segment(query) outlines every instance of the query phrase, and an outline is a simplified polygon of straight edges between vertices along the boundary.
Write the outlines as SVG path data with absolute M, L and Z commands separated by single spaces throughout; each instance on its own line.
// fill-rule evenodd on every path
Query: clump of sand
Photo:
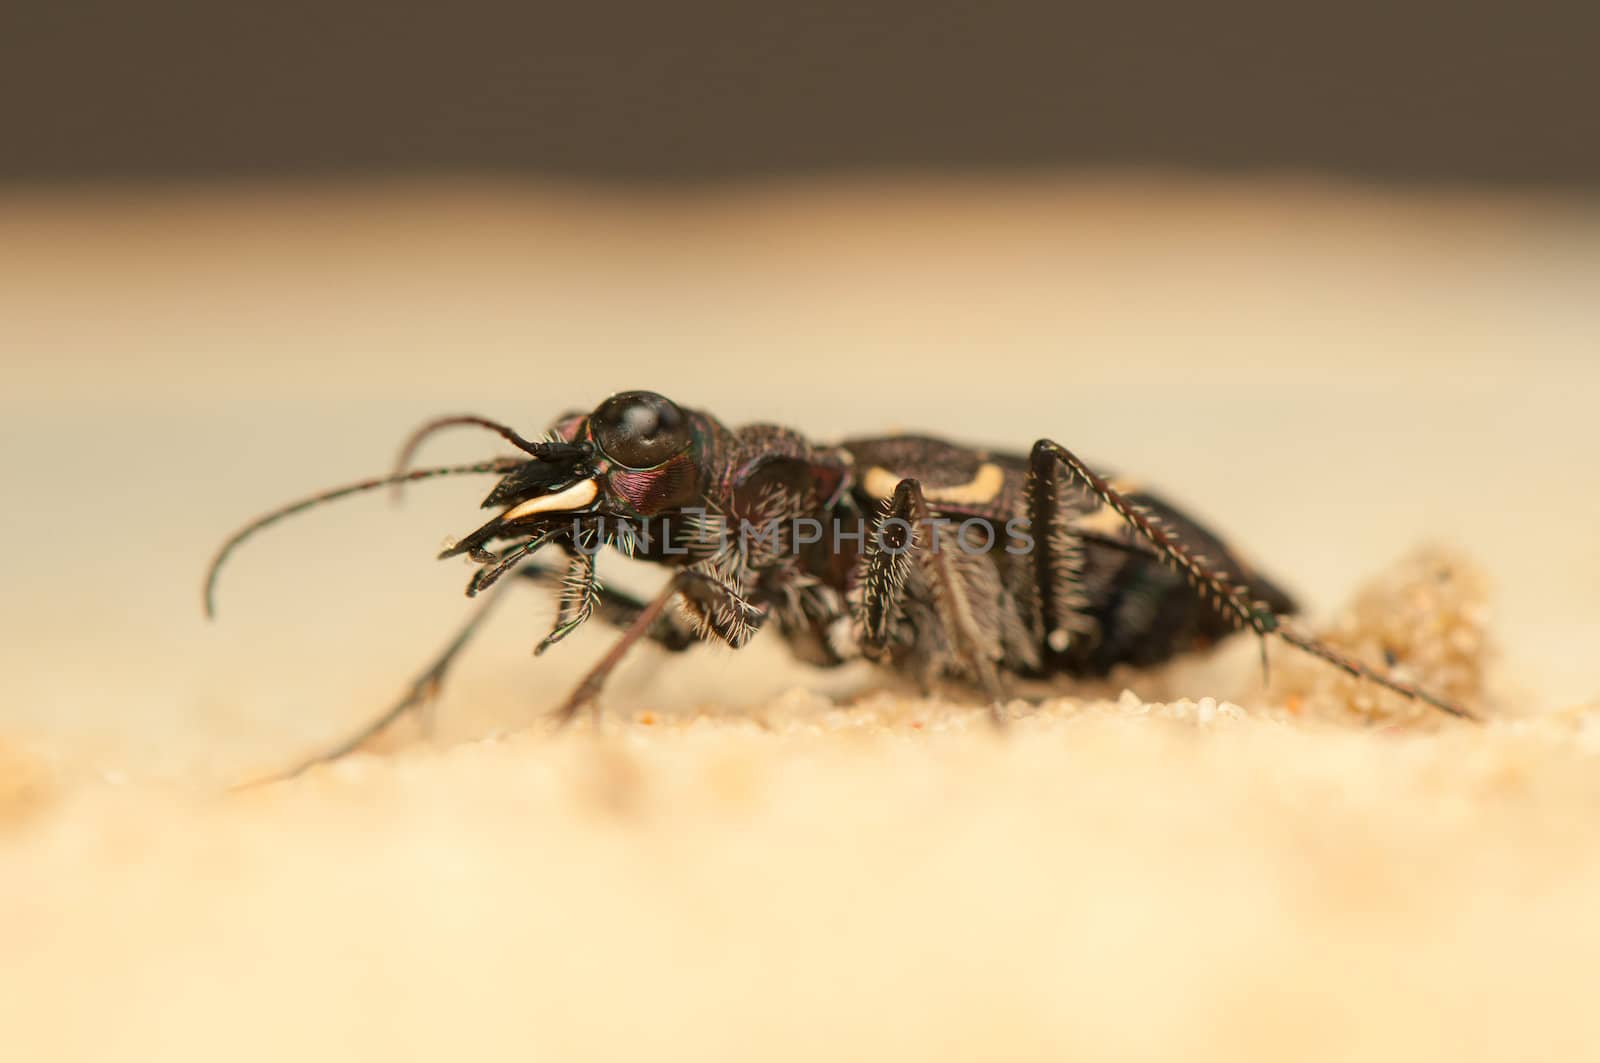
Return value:
M 200 1060 L 517 1057 L 554 1059 L 1083 1058 L 1230 1060 L 1585 1058 L 1600 1045 L 1600 909 L 1600 732 L 1598 711 L 1509 720 L 1487 693 L 1484 581 L 1462 557 L 1428 550 L 1382 574 L 1327 626 L 1327 636 L 1357 654 L 1390 652 L 1410 678 L 1493 714 L 1482 726 L 1441 720 L 1281 650 L 1267 695 L 1047 698 L 999 734 L 971 704 L 879 694 L 840 704 L 798 690 L 751 714 L 667 714 L 646 705 L 611 705 L 602 720 L 558 735 L 537 728 L 496 740 L 353 756 L 290 782 L 225 795 L 112 781 L 69 781 L 26 750 L 0 751 L 0 942 L 0 1022 L 10 1058 Z
M 1487 578 L 1480 568 L 1459 552 L 1439 545 L 1415 550 L 1361 589 L 1335 618 L 1316 632 L 1327 644 L 1362 661 L 1383 666 L 1400 679 L 1484 716 L 1505 711 L 1506 706 L 1494 704 L 1489 694 L 1488 671 L 1493 659 L 1488 626 Z M 1441 718 L 1438 710 L 1299 654 L 1285 653 L 1279 657 L 1283 667 L 1271 697 L 1294 710 L 1341 722 L 1394 723 L 1438 723 Z

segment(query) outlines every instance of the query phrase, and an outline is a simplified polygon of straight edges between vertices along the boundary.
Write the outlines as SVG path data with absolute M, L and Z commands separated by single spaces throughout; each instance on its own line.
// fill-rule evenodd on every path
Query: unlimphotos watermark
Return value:
M 732 521 L 702 509 L 680 510 L 688 534 L 675 534 L 672 516 L 648 521 L 602 515 L 597 518 L 574 516 L 572 540 L 577 551 L 595 554 L 608 542 L 631 540 L 647 553 L 660 541 L 662 555 L 683 556 L 698 552 L 736 548 L 743 554 L 801 553 L 811 547 L 838 553 L 848 546 L 860 553 L 870 541 L 878 551 L 893 556 L 923 545 L 934 551 L 953 548 L 967 554 L 988 554 L 1000 549 L 1011 555 L 1031 554 L 1036 543 L 1026 519 L 1012 518 L 1001 527 L 984 518 L 970 517 L 959 520 L 943 516 L 916 522 L 893 516 L 873 524 L 863 519 L 826 521 L 804 516 L 757 523 L 745 520 Z

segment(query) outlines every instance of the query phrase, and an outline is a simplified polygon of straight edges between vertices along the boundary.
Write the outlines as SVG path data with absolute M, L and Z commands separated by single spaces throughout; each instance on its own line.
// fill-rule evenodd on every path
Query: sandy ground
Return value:
M 540 1058 L 1482 1058 L 1591 1058 L 1600 1048 L 1600 770 L 1595 444 L 1589 420 L 1600 376 L 1600 214 L 1589 204 L 1316 186 L 976 180 L 728 189 L 658 197 L 482 184 L 17 195 L 0 201 L 1 442 L 9 476 L 0 621 L 0 1028 L 11 1059 L 414 1058 L 517 1052 Z M 461 663 L 427 743 L 414 732 L 290 784 L 223 792 L 335 736 L 386 703 L 464 614 L 465 569 L 428 561 L 439 541 L 472 525 L 481 484 L 446 484 L 324 511 L 264 537 L 224 579 L 219 625 L 199 620 L 199 572 L 218 539 L 253 512 L 308 490 L 383 470 L 404 430 L 431 413 L 471 409 L 529 426 L 640 385 L 738 420 L 781 419 L 824 436 L 909 426 L 1017 448 L 1046 433 L 1187 503 L 1303 596 L 1314 622 L 1355 647 L 1399 649 L 1406 667 L 1488 709 L 1488 726 L 1441 726 L 1279 652 L 1264 689 L 1249 645 L 1043 703 L 997 737 L 970 706 L 907 697 L 867 670 L 818 675 L 768 645 L 675 658 L 645 652 L 620 675 L 600 724 L 553 736 L 536 721 L 605 643 L 595 631 L 532 663 L 551 605 L 525 594 Z M 480 455 L 482 440 L 455 437 L 434 448 L 442 459 Z M 648 588 L 651 572 L 619 568 L 618 582 Z

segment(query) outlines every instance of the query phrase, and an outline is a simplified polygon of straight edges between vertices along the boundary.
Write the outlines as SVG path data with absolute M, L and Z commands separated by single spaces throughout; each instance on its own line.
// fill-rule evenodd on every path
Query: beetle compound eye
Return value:
M 691 441 L 688 419 L 677 405 L 659 394 L 646 391 L 632 391 L 617 394 L 605 401 L 590 418 L 590 428 L 594 438 L 605 455 L 617 464 L 634 469 L 647 469 L 656 467 L 685 450 Z

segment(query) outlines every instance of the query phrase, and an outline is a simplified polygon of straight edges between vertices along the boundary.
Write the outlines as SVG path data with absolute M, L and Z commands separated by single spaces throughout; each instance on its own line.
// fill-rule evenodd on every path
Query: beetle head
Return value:
M 591 515 L 638 519 L 689 505 L 704 491 L 714 423 L 705 415 L 683 409 L 657 393 L 630 390 L 609 397 L 591 414 L 575 414 L 559 419 L 546 441 L 530 441 L 504 424 L 473 415 L 452 415 L 423 424 L 404 444 L 396 469 L 389 475 L 336 488 L 284 505 L 250 522 L 224 541 L 208 567 L 203 592 L 207 615 L 214 613 L 214 592 L 218 574 L 235 549 L 258 532 L 290 516 L 348 496 L 443 476 L 498 474 L 501 478 L 482 505 L 502 512 L 442 553 L 442 558 L 468 552 L 477 561 L 499 561 L 483 547 L 495 539 L 526 539 L 524 554 L 555 538 L 573 543 L 580 537 L 576 524 L 570 533 L 560 525 Z M 420 444 L 441 428 L 465 425 L 491 430 L 516 447 L 527 458 L 504 457 L 463 465 L 413 469 L 410 462 Z
M 626 391 L 608 397 L 591 413 L 565 416 L 557 421 L 550 441 L 536 445 L 537 453 L 505 475 L 484 500 L 484 508 L 502 508 L 502 513 L 445 551 L 444 557 L 480 550 L 490 540 L 538 534 L 554 525 L 588 515 L 628 518 L 649 517 L 691 504 L 701 494 L 709 428 L 704 416 L 685 410 L 662 395 L 648 391 Z

